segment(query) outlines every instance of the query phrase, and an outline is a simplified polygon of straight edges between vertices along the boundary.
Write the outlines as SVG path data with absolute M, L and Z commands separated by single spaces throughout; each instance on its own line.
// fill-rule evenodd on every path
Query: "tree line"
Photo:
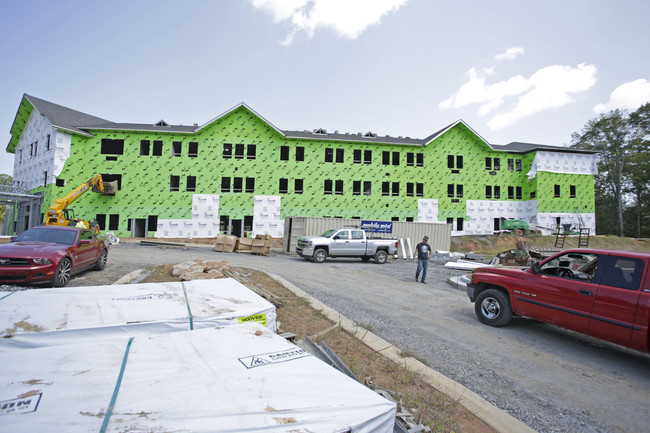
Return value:
M 598 151 L 598 173 L 595 179 L 596 230 L 598 234 L 610 234 L 629 237 L 646 238 L 650 237 L 650 226 L 647 222 L 650 211 L 650 101 L 631 113 L 624 110 L 613 110 L 588 121 L 581 131 L 572 134 L 571 147 Z

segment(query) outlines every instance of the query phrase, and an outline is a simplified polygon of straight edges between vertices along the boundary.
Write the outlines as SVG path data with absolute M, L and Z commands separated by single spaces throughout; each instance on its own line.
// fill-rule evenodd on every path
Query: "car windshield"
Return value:
M 77 231 L 71 230 L 65 230 L 49 228 L 30 229 L 24 232 L 13 240 L 13 242 L 35 241 L 40 242 L 50 242 L 67 245 L 73 245 L 76 238 Z
M 331 229 L 325 232 L 321 235 L 323 237 L 330 238 L 333 234 L 337 232 L 337 230 L 333 229 Z

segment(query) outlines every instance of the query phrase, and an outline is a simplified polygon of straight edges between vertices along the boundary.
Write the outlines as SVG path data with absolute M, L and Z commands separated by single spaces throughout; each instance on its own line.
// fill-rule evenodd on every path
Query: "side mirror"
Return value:
M 541 267 L 540 262 L 534 262 L 531 266 L 531 273 L 537 275 L 541 273 Z

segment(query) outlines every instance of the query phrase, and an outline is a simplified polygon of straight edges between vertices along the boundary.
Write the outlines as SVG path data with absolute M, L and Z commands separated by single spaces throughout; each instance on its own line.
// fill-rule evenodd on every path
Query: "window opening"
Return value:
M 393 182 L 392 185 L 392 196 L 399 196 L 399 182 Z
M 148 156 L 150 153 L 150 141 L 148 140 L 141 140 L 140 147 L 140 156 Z
M 182 153 L 182 143 L 177 141 L 174 141 L 172 144 L 172 157 L 180 157 Z
M 103 173 L 101 174 L 103 183 L 117 181 L 117 190 L 121 190 L 122 180 L 122 175 L 120 174 L 113 174 Z
M 326 148 L 325 151 L 325 162 L 333 162 L 333 156 L 334 152 L 332 148 Z
M 390 194 L 390 182 L 382 182 L 382 196 L 389 196 Z
M 124 140 L 120 139 L 101 139 L 101 154 L 119 155 L 123 155 L 124 145 Z
M 254 144 L 249 144 L 247 147 L 247 159 L 256 159 L 256 145 Z
M 221 180 L 221 192 L 223 193 L 230 192 L 231 190 L 231 178 L 229 177 L 222 177 Z
M 153 150 L 152 155 L 155 156 L 162 156 L 162 154 L 163 142 L 161 141 L 156 140 L 154 141 L 153 142 Z
M 328 195 L 332 194 L 332 180 L 327 179 L 325 180 L 324 181 L 324 194 Z
M 392 155 L 392 165 L 399 165 L 400 161 L 399 163 L 400 157 L 400 153 L 398 152 L 393 152 Z
M 340 195 L 344 194 L 343 193 L 343 184 L 344 186 L 343 180 L 336 180 L 335 183 L 335 194 Z
M 244 144 L 239 143 L 235 145 L 235 159 L 243 159 L 244 157 L 244 152 L 245 148 Z
M 157 231 L 158 220 L 158 216 L 156 215 L 149 215 L 147 219 L 148 220 L 147 225 L 147 229 L 149 232 L 153 232 Z
M 336 162 L 339 163 L 343 163 L 344 161 L 344 149 L 340 148 L 341 149 L 336 149 Z
M 570 198 L 576 198 L 576 186 L 574 185 L 570 185 Z
M 359 164 L 362 163 L 362 153 L 361 149 L 354 149 L 353 154 L 353 163 Z
M 508 186 L 508 199 L 514 199 L 514 187 L 512 186 Z
M 197 157 L 198 155 L 198 142 L 189 142 L 188 147 L 188 156 L 191 157 Z
M 284 178 L 280 178 L 279 181 L 279 192 L 280 194 L 284 194 L 288 193 L 288 179 Z
M 101 231 L 106 230 L 106 214 L 96 214 L 95 219 Z
M 224 159 L 228 159 L 232 158 L 232 144 L 230 143 L 224 143 L 223 148 L 223 157 Z
M 372 162 L 372 151 L 370 150 L 364 150 L 364 163 L 367 164 L 371 164 Z
M 109 217 L 109 230 L 119 230 L 119 215 L 117 214 L 110 214 Z
M 353 195 L 361 195 L 361 181 L 353 181 Z
M 382 164 L 385 165 L 390 165 L 390 152 L 388 151 L 383 151 L 382 154 Z
M 186 181 L 186 191 L 196 191 L 196 176 L 187 176 Z
M 424 184 L 422 183 L 416 183 L 416 196 L 419 197 L 424 197 Z
M 245 192 L 248 193 L 254 193 L 255 185 L 255 178 L 250 177 L 246 177 L 245 182 Z
M 170 191 L 179 191 L 179 180 L 180 176 L 172 175 L 170 175 Z
M 493 161 L 493 169 L 496 171 L 500 170 L 500 158 L 494 158 Z
M 302 194 L 303 192 L 303 186 L 304 180 L 302 179 L 295 179 L 294 182 L 294 193 L 297 194 Z
M 559 184 L 555 184 L 554 187 L 554 197 L 557 198 L 561 197 L 561 189 Z
M 304 161 L 304 147 L 300 146 L 301 147 L 296 147 L 296 161 Z
M 281 146 L 280 149 L 280 160 L 284 161 L 288 161 L 289 159 L 289 146 Z
M 233 192 L 236 193 L 240 193 L 242 192 L 243 184 L 243 178 L 241 177 L 234 177 L 233 180 Z
M 369 196 L 371 195 L 371 181 L 364 181 L 364 195 Z

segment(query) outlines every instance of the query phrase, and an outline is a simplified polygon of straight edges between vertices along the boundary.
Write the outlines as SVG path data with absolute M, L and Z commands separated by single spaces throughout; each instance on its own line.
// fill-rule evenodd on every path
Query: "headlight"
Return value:
M 40 265 L 44 265 L 51 264 L 51 260 L 47 258 L 34 258 L 33 261 L 35 264 Z

